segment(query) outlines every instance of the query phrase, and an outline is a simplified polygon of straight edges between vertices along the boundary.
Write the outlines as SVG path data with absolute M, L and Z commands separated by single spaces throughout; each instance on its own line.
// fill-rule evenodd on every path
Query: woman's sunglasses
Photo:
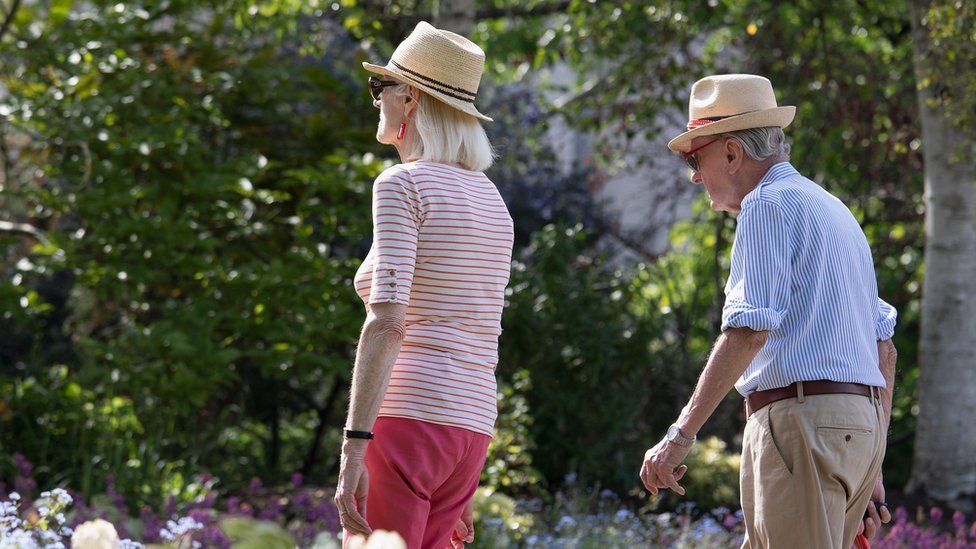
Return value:
M 370 76 L 368 80 L 368 88 L 371 96 L 374 101 L 379 100 L 382 92 L 384 88 L 399 85 L 400 83 L 394 80 L 382 80 L 380 77 Z

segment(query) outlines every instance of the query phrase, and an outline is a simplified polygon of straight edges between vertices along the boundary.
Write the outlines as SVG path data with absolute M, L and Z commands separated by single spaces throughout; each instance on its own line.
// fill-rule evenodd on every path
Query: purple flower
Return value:
M 249 490 L 253 492 L 260 490 L 263 486 L 261 480 L 257 477 L 253 477 L 250 482 L 249 486 Z
M 16 468 L 21 476 L 26 477 L 30 477 L 33 471 L 33 465 L 26 458 L 23 454 L 18 452 L 13 454 L 12 459 Z
M 939 523 L 943 517 L 943 512 L 941 508 L 937 507 L 932 507 L 929 512 L 930 520 L 934 523 Z
M 205 508 L 209 509 L 214 507 L 217 497 L 216 493 L 212 492 L 207 492 L 202 499 L 198 502 L 197 506 L 201 508 Z
M 259 514 L 259 518 L 263 520 L 272 520 L 277 519 L 281 512 L 282 506 L 279 499 L 276 498 L 271 500 L 268 506 Z
M 724 517 L 723 521 L 723 525 L 727 530 L 731 531 L 735 528 L 738 522 L 734 514 L 729 514 Z
M 148 543 L 159 543 L 163 541 L 159 534 L 160 530 L 164 528 L 165 524 L 155 514 L 148 506 L 143 506 L 140 512 L 140 518 L 144 524 L 144 541 Z
M 898 506 L 895 510 L 895 519 L 896 524 L 902 525 L 908 523 L 908 512 L 904 506 Z
M 291 479 L 292 484 L 297 488 L 300 488 L 303 484 L 303 476 L 300 472 L 296 472 L 292 474 Z
M 19 492 L 24 498 L 25 503 L 29 503 L 37 488 L 36 481 L 32 478 L 25 476 L 17 476 L 14 480 L 14 491 Z
M 956 529 L 964 528 L 966 521 L 965 515 L 960 511 L 954 511 L 952 518 L 953 524 Z

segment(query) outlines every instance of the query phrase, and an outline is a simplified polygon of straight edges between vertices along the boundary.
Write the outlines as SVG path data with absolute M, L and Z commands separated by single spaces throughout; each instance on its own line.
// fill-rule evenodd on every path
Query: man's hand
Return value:
M 880 530 L 881 525 L 890 522 L 891 516 L 889 511 L 885 502 L 885 491 L 883 483 L 883 477 L 879 474 L 870 500 L 867 506 L 865 517 L 859 526 L 858 533 L 863 533 L 868 540 L 872 540 Z
M 691 446 L 685 447 L 674 444 L 663 439 L 655 446 L 647 450 L 645 454 L 640 476 L 644 486 L 654 496 L 658 496 L 658 489 L 671 489 L 681 495 L 685 494 L 685 489 L 676 482 L 683 477 L 688 467 L 681 464 L 690 452 Z
M 466 504 L 462 512 L 462 514 L 451 537 L 451 546 L 455 549 L 463 549 L 465 543 L 473 543 L 474 539 L 473 512 L 473 496 Z
M 370 535 L 371 530 L 365 518 L 369 479 L 365 463 L 366 445 L 368 441 L 357 439 L 350 439 L 345 441 L 342 450 L 338 483 L 335 498 L 335 503 L 338 509 L 340 521 L 343 528 L 353 534 Z

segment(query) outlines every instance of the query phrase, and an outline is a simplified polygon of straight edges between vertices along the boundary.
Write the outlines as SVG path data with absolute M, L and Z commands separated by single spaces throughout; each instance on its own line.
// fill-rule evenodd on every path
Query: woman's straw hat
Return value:
M 389 76 L 419 88 L 433 97 L 461 111 L 486 121 L 493 120 L 478 111 L 474 104 L 484 66 L 485 54 L 481 48 L 463 36 L 436 28 L 425 22 L 420 22 L 413 31 L 395 50 L 392 57 L 386 67 L 363 62 L 364 68 L 373 73 Z
M 693 84 L 689 106 L 689 120 L 686 132 L 669 141 L 668 146 L 674 152 L 688 152 L 693 139 L 700 136 L 713 135 L 751 128 L 772 127 L 784 128 L 790 124 L 795 115 L 795 106 L 778 107 L 770 80 L 760 76 L 744 74 L 712 75 Z

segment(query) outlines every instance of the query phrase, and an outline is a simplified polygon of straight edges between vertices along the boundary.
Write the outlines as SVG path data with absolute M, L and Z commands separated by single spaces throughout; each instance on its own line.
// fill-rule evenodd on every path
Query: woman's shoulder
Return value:
M 480 179 L 486 177 L 484 173 L 480 171 L 469 170 L 459 165 L 425 160 L 420 160 L 397 165 L 414 174 L 422 174 L 426 175 L 431 174 L 435 175 L 459 177 L 466 178 L 476 178 Z

